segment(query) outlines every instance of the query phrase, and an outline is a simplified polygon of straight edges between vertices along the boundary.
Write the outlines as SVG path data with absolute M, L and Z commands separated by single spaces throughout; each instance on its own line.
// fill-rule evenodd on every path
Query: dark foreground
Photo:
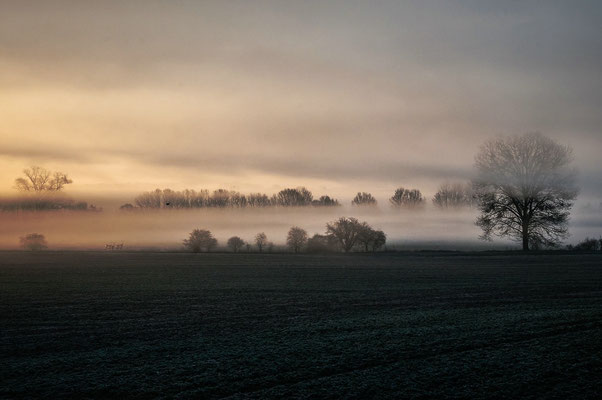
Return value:
M 0 252 L 0 296 L 1 328 L 0 397 L 91 398 L 359 398 L 600 398 L 602 391 L 602 257 L 598 255 L 428 254 L 298 256 L 288 255 L 240 255 L 57 253 L 29 254 Z

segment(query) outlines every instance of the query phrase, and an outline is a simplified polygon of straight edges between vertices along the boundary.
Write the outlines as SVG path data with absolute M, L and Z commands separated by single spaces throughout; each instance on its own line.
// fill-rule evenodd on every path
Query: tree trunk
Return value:
M 523 251 L 529 251 L 529 239 L 528 222 L 524 221 L 522 225 L 522 243 Z

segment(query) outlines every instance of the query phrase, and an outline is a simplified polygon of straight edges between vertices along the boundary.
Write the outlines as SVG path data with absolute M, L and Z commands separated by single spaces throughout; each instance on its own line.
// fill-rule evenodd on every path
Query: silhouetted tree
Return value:
M 307 232 L 303 229 L 294 225 L 289 231 L 287 237 L 287 244 L 291 250 L 297 253 L 306 245 L 308 239 L 307 236 Z
M 386 244 L 386 234 L 381 230 L 376 230 L 374 233 L 373 240 L 371 245 L 372 247 L 372 251 L 376 252 Z
M 137 196 L 134 200 L 137 207 L 144 208 L 161 208 L 163 204 L 163 193 L 159 188 L 154 191 L 150 192 L 145 192 Z
M 587 237 L 587 238 L 580 242 L 576 245 L 575 246 L 571 246 L 570 250 L 585 251 L 595 251 L 602 250 L 602 238 L 600 239 L 596 239 Z
M 125 203 L 118 208 L 121 210 L 126 211 L 130 211 L 135 209 L 135 207 L 130 203 Z
M 227 245 L 232 249 L 234 253 L 237 253 L 245 244 L 245 243 L 241 238 L 237 236 L 232 236 L 234 237 L 229 238 L 227 242 Z
M 262 233 L 258 233 L 255 237 L 255 242 L 259 252 L 262 252 L 264 247 L 267 245 L 267 236 L 265 233 L 261 232 Z
M 260 193 L 252 193 L 247 196 L 247 202 L 248 206 L 255 207 L 266 207 L 272 205 L 270 199 L 267 195 Z
M 342 217 L 337 220 L 327 224 L 326 229 L 326 234 L 336 239 L 339 243 L 344 252 L 349 252 L 356 244 L 359 236 L 364 229 L 364 225 L 355 218 L 351 217 L 348 218 Z
M 334 237 L 326 235 L 315 234 L 314 236 L 308 239 L 306 247 L 307 251 L 311 253 L 323 253 L 340 251 L 339 248 L 338 241 Z
M 382 247 L 386 242 L 386 236 L 383 231 L 375 230 L 365 222 L 361 224 L 361 228 L 357 240 L 358 244 L 361 245 L 364 251 L 368 252 L 369 250 L 376 251 Z
M 376 206 L 377 202 L 375 198 L 369 193 L 365 192 L 358 192 L 357 194 L 352 201 L 352 205 L 361 206 Z
M 414 207 L 424 205 L 425 200 L 421 193 L 419 189 L 406 189 L 402 187 L 395 190 L 394 195 L 390 198 L 390 202 L 393 206 L 398 207 Z
M 22 170 L 25 177 L 17 178 L 15 181 L 15 186 L 19 191 L 28 192 L 34 192 L 38 193 L 43 192 L 57 192 L 63 189 L 64 186 L 72 183 L 72 180 L 67 177 L 67 175 L 61 172 L 52 172 L 41 167 L 37 166 L 33 166 L 28 169 Z
M 340 205 L 338 201 L 338 200 L 332 198 L 326 195 L 322 196 L 316 200 L 314 200 L 310 203 L 314 206 L 338 206 Z
M 371 226 L 364 222 L 362 224 L 362 228 L 358 237 L 358 243 L 362 246 L 364 251 L 367 252 L 370 250 L 375 251 L 381 248 L 386 242 L 386 236 L 383 231 L 378 230 L 374 230 Z
M 20 238 L 20 244 L 24 249 L 32 251 L 38 251 L 48 248 L 46 240 L 43 234 L 32 233 Z
M 280 191 L 279 193 L 275 195 L 275 204 L 282 206 L 304 206 L 311 205 L 313 198 L 312 193 L 304 187 L 294 188 L 296 189 L 288 188 Z
M 193 252 L 199 252 L 204 248 L 208 253 L 217 246 L 217 240 L 213 236 L 211 232 L 207 230 L 195 229 L 189 234 L 189 238 L 183 241 L 184 246 Z
M 536 133 L 491 140 L 484 144 L 475 158 L 475 165 L 478 171 L 478 176 L 473 183 L 479 208 L 481 214 L 475 223 L 483 229 L 482 239 L 490 240 L 492 235 L 508 237 L 522 242 L 523 250 L 527 251 L 531 245 L 555 246 L 562 239 L 568 236 L 567 225 L 570 210 L 577 195 L 577 190 L 574 186 L 574 173 L 567 168 L 572 160 L 572 151 L 569 147 L 560 145 L 548 138 Z

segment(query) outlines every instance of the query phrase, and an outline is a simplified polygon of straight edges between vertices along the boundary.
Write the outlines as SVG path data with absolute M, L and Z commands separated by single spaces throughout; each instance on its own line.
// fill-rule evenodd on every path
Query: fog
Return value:
M 436 249 L 460 250 L 511 249 L 519 248 L 516 243 L 499 239 L 489 242 L 479 241 L 480 230 L 473 224 L 478 211 L 470 209 L 440 210 L 428 204 L 423 210 L 401 210 L 382 205 L 376 208 L 343 206 L 337 207 L 270 207 L 259 209 L 214 209 L 133 211 L 63 211 L 0 213 L 0 249 L 18 249 L 20 236 L 34 232 L 46 235 L 50 250 L 71 249 L 103 249 L 106 243 L 124 243 L 124 250 L 183 250 L 182 241 L 194 228 L 209 229 L 218 240 L 220 249 L 225 249 L 226 240 L 234 234 L 251 243 L 258 232 L 265 232 L 278 251 L 283 249 L 287 232 L 294 224 L 303 228 L 310 234 L 324 233 L 326 223 L 342 216 L 353 216 L 385 232 L 388 238 L 387 249 L 399 250 Z M 572 215 L 570 226 L 571 237 L 564 243 L 575 243 L 587 237 L 599 237 L 602 233 L 602 211 L 596 209 L 577 209 Z

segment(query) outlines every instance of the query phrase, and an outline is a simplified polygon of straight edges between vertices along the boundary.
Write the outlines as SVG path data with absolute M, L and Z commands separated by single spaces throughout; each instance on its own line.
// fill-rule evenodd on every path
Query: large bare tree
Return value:
M 62 190 L 65 185 L 73 183 L 72 182 L 65 173 L 59 172 L 52 172 L 36 165 L 31 167 L 23 170 L 24 177 L 22 177 L 15 179 L 15 186 L 19 191 L 28 192 L 34 192 L 38 193 L 45 192 L 56 192 Z
M 476 223 L 483 231 L 482 239 L 491 240 L 492 235 L 507 237 L 522 242 L 523 251 L 529 250 L 530 246 L 555 246 L 568 235 L 568 221 L 569 213 L 578 192 L 574 184 L 574 172 L 568 167 L 573 158 L 571 148 L 557 143 L 551 139 L 537 133 L 530 133 L 520 136 L 515 136 L 490 140 L 483 145 L 475 159 L 478 175 L 473 184 L 480 213 Z

